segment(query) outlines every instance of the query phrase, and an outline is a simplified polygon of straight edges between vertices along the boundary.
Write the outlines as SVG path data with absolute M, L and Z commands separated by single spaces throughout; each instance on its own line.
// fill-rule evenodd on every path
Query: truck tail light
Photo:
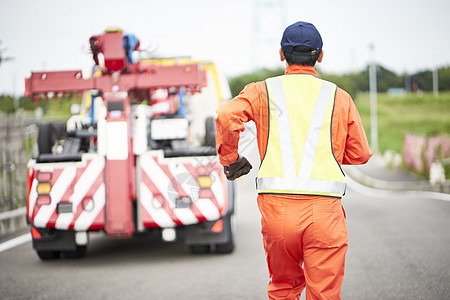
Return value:
M 51 188 L 51 186 L 50 182 L 39 182 L 37 186 L 37 193 L 40 195 L 46 195 L 50 194 Z
M 41 235 L 36 228 L 32 227 L 31 228 L 31 232 L 33 239 L 40 239 L 42 236 Z
M 52 177 L 52 173 L 48 172 L 44 172 L 38 171 L 36 175 L 36 179 L 40 182 L 50 182 Z
M 217 233 L 224 231 L 223 230 L 223 221 L 224 220 L 220 219 L 212 226 L 211 231 Z
M 51 202 L 50 191 L 51 193 L 51 183 L 49 182 L 39 182 L 36 189 L 37 189 L 38 196 L 36 202 L 37 205 L 40 206 L 45 205 L 49 205 Z M 47 177 L 45 176 L 44 176 L 45 178 Z
M 36 204 L 39 206 L 45 205 L 49 205 L 51 203 L 51 199 L 50 195 L 39 195 L 36 201 Z
M 198 184 L 200 188 L 205 189 L 210 188 L 212 185 L 212 178 L 209 176 L 199 176 L 197 179 L 197 184 Z

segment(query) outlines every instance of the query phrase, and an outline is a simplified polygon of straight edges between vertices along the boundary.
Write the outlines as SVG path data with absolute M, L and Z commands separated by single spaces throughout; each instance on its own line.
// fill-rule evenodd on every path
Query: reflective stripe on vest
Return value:
M 266 153 L 262 161 L 257 181 L 257 188 L 259 193 L 272 193 L 318 195 L 337 197 L 342 197 L 345 192 L 346 186 L 343 172 L 334 156 L 331 145 L 331 126 L 336 86 L 330 82 L 324 81 L 310 75 L 285 75 L 267 79 L 266 84 L 269 97 L 269 134 Z

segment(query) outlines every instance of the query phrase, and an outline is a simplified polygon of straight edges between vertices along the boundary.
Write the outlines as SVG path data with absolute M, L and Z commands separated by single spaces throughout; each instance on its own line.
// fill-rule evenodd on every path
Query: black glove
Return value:
M 238 160 L 228 166 L 224 166 L 224 173 L 228 180 L 233 181 L 238 178 L 249 173 L 252 168 L 252 166 L 245 157 L 239 157 Z

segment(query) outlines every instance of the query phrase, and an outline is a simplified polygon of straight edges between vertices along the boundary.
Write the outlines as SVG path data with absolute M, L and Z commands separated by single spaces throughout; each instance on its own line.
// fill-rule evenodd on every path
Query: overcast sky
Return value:
M 362 69 L 370 60 L 369 44 L 375 45 L 374 56 L 376 61 L 389 69 L 401 73 L 433 68 L 437 66 L 450 65 L 450 0 L 382 0 L 374 1 L 352 0 L 324 0 L 320 1 L 286 0 L 134 0 L 123 1 L 111 0 L 79 0 L 75 1 L 53 0 L 0 0 L 0 36 L 2 55 L 15 58 L 0 65 L 0 94 L 19 94 L 24 92 L 23 81 L 32 71 L 82 69 L 85 73 L 93 64 L 88 48 L 88 40 L 91 35 L 102 33 L 109 26 L 121 27 L 126 33 L 133 33 L 140 39 L 142 48 L 152 50 L 159 56 L 190 56 L 197 59 L 213 59 L 223 74 L 229 77 L 263 67 L 271 68 L 285 66 L 279 60 L 278 53 L 280 38 L 285 27 L 299 20 L 308 21 L 316 25 L 323 38 L 325 55 L 320 67 L 325 72 L 342 73 Z

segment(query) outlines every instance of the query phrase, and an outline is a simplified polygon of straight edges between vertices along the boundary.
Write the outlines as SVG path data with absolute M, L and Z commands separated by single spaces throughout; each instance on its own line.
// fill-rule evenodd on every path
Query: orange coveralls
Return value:
M 297 195 L 261 194 L 258 198 L 258 205 L 262 216 L 261 221 L 263 240 L 270 278 L 268 288 L 269 299 L 298 299 L 306 285 L 306 299 L 340 299 L 340 291 L 344 275 L 345 255 L 348 246 L 345 214 L 339 198 Z M 267 93 L 264 81 L 248 84 L 238 96 L 224 104 L 217 110 L 216 129 L 217 150 L 221 164 L 227 166 L 238 159 L 239 133 L 245 129 L 243 122 L 254 121 L 256 125 L 258 146 L 261 159 L 266 151 L 269 125 Z M 337 88 L 332 123 L 332 146 L 335 157 L 340 164 L 362 164 L 367 162 L 372 154 L 357 110 L 350 96 L 343 89 Z M 286 68 L 285 74 L 310 74 L 318 77 L 314 67 L 291 65 Z

